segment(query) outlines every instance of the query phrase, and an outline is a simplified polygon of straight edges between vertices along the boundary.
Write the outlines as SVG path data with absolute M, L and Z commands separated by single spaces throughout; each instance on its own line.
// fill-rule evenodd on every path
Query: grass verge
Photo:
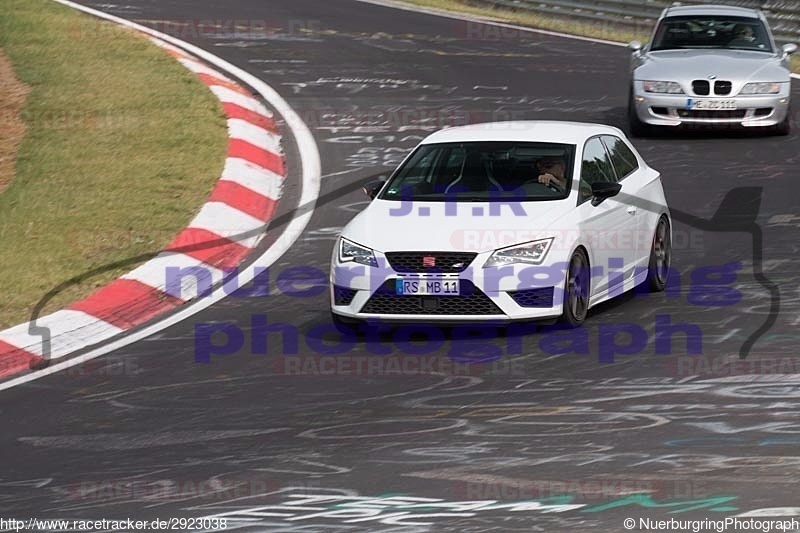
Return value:
M 58 284 L 92 269 L 163 248 L 190 221 L 209 194 L 221 172 L 227 145 L 226 121 L 218 100 L 193 74 L 144 37 L 46 0 L 5 0 L 0 15 L 0 46 L 10 59 L 18 78 L 31 89 L 21 114 L 28 130 L 17 153 L 16 174 L 0 199 L 0 329 L 28 320 L 36 302 Z M 133 264 L 103 273 L 54 297 L 44 313 L 60 309 L 132 269 Z
M 29 88 L 17 79 L 10 62 L 0 47 L 0 123 L 2 127 L 0 131 L 0 194 L 9 185 L 15 174 L 14 169 L 18 147 L 25 133 L 25 125 L 21 118 L 21 110 L 25 102 Z
M 589 22 L 567 17 L 558 17 L 538 14 L 521 10 L 517 11 L 508 9 L 484 7 L 473 4 L 466 0 L 400 0 L 402 3 L 473 15 L 534 28 L 618 42 L 627 43 L 633 40 L 648 42 L 652 28 L 648 27 L 640 30 L 623 26 L 617 26 L 612 22 L 604 23 L 600 21 L 593 21 Z M 796 54 L 792 59 L 792 71 L 800 74 L 800 58 Z

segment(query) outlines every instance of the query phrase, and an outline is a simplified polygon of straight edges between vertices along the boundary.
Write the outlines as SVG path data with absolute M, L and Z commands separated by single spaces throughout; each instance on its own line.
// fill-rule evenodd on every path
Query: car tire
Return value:
M 647 282 L 651 292 L 661 292 L 665 290 L 670 269 L 672 248 L 671 245 L 670 224 L 666 215 L 662 215 L 657 223 L 651 246 L 648 268 Z
M 579 248 L 573 254 L 570 260 L 565 281 L 563 304 L 563 313 L 559 322 L 570 327 L 578 327 L 583 323 L 588 312 L 591 276 L 588 259 L 584 250 Z
M 645 137 L 652 134 L 652 127 L 649 125 L 641 121 L 637 115 L 633 101 L 633 95 L 631 94 L 629 98 L 628 109 L 628 118 L 630 134 L 634 137 Z

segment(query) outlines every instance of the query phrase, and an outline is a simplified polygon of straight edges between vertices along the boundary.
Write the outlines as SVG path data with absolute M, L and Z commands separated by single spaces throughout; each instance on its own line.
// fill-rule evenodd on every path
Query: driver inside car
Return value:
M 563 157 L 546 157 L 539 160 L 536 165 L 537 169 L 539 173 L 538 178 L 538 182 L 547 185 L 552 185 L 556 187 L 561 191 L 565 191 L 566 185 L 566 165 Z
M 737 24 L 733 30 L 734 38 L 727 44 L 731 48 L 751 48 L 757 46 L 755 35 L 751 26 L 744 24 Z

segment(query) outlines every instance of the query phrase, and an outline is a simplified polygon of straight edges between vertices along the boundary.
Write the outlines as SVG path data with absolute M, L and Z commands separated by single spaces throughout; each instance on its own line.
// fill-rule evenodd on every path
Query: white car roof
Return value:
M 757 10 L 734 6 L 714 5 L 695 5 L 691 6 L 676 6 L 668 8 L 666 17 L 676 16 L 713 15 L 759 18 L 759 13 Z
M 422 144 L 446 143 L 455 142 L 502 141 L 545 142 L 571 144 L 582 144 L 587 138 L 601 134 L 607 134 L 624 137 L 622 131 L 617 128 L 603 124 L 557 121 L 507 121 L 476 124 L 447 128 L 433 133 L 423 140 Z

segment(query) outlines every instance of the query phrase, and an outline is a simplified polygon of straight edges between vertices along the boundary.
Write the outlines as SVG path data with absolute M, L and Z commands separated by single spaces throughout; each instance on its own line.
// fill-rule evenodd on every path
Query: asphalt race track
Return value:
M 456 20 L 347 0 L 235 0 L 231 2 L 130 0 L 125 4 L 88 4 L 197 44 L 264 80 L 282 94 L 311 128 L 322 155 L 322 198 L 305 233 L 269 272 L 270 293 L 228 299 L 154 336 L 79 367 L 0 393 L 0 516 L 76 518 L 197 518 L 227 513 L 229 527 L 257 531 L 623 531 L 624 518 L 722 519 L 757 509 L 800 506 L 796 488 L 800 478 L 800 379 L 792 360 L 773 357 L 796 355 L 800 309 L 796 187 L 800 154 L 799 134 L 773 138 L 735 132 L 683 133 L 633 140 L 645 159 L 663 174 L 663 184 L 675 219 L 673 264 L 681 281 L 664 295 L 625 295 L 592 311 L 582 334 L 589 353 L 562 353 L 565 332 L 501 333 L 489 339 L 447 339 L 427 356 L 432 371 L 391 373 L 389 361 L 406 365 L 408 358 L 389 335 L 379 346 L 360 339 L 344 356 L 362 370 L 326 372 L 320 364 L 321 326 L 329 323 L 327 291 L 310 295 L 279 289 L 275 281 L 285 270 L 302 265 L 326 273 L 335 234 L 367 201 L 352 184 L 389 171 L 423 136 L 445 125 L 512 119 L 558 119 L 625 125 L 627 50 L 621 47 L 509 30 L 498 33 Z M 229 355 L 209 354 L 209 363 L 197 363 L 195 326 L 229 322 L 243 330 L 244 346 Z M 268 356 L 250 353 L 254 318 L 296 327 L 300 346 L 282 346 L 279 334 L 268 336 Z M 268 32 L 178 31 L 175 25 L 232 20 L 271 27 Z M 598 360 L 616 344 L 639 344 L 607 364 Z M 669 326 L 681 323 L 696 336 L 675 333 L 663 353 Z M 296 152 L 288 145 L 289 166 L 297 168 Z M 483 357 L 494 361 L 456 366 Z M 693 345 L 702 353 L 685 356 Z

